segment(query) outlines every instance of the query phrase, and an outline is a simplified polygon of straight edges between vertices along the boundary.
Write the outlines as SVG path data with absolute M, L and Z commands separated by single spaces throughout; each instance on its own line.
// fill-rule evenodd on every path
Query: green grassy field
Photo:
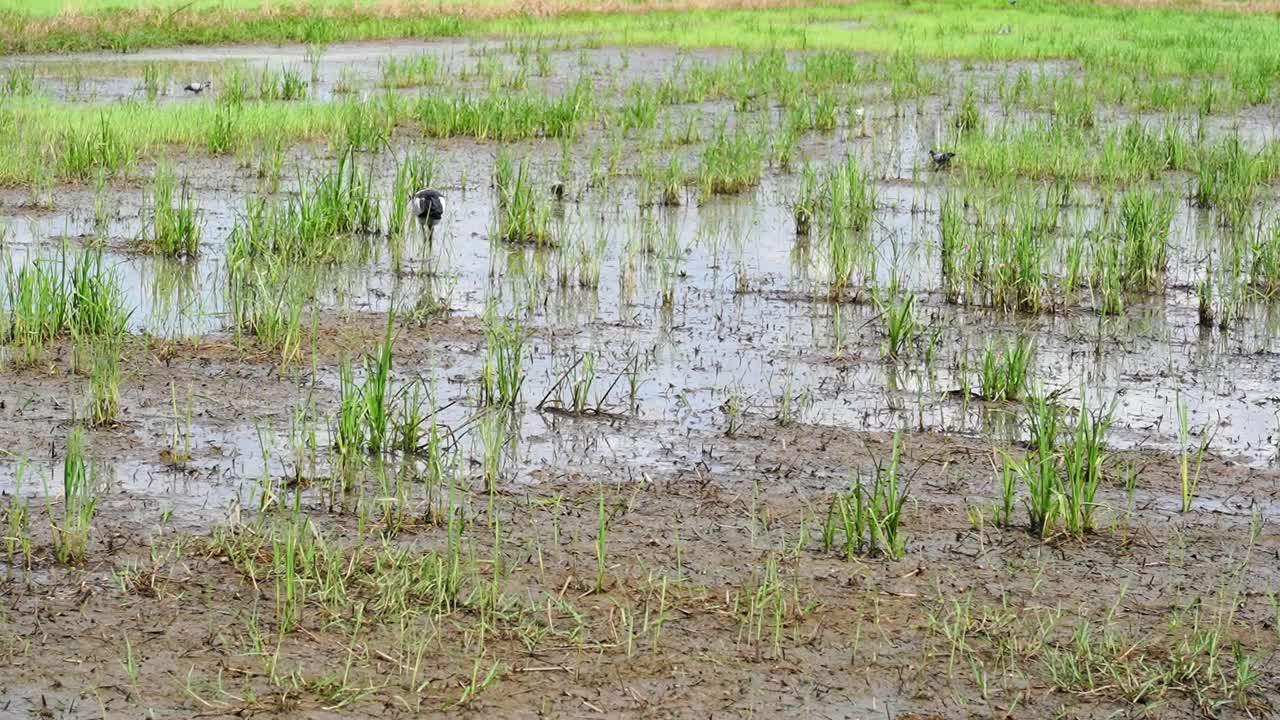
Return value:
M 47 2 L 0 4 L 13 14 L 0 36 L 0 50 L 9 52 L 106 48 L 124 51 L 153 46 L 239 42 L 297 42 L 322 43 L 375 38 L 416 38 L 446 35 L 590 36 L 601 44 L 707 46 L 755 48 L 827 48 L 986 60 L 1064 58 L 1114 72 L 1191 76 L 1228 75 L 1236 83 L 1262 82 L 1280 70 L 1280 25 L 1269 15 L 1181 8 L 1132 8 L 1077 2 L 1043 2 L 1014 5 L 998 0 L 962 5 L 945 2 L 874 2 L 822 7 L 793 7 L 751 11 L 703 9 L 644 13 L 581 12 L 579 6 L 551 6 L 550 16 L 523 16 L 516 7 L 499 3 L 456 5 L 407 6 L 325 0 L 315 4 L 264 4 L 259 0 L 182 3 L 160 0 L 139 5 L 100 0 L 77 3 Z M 630 8 L 664 7 L 645 3 Z

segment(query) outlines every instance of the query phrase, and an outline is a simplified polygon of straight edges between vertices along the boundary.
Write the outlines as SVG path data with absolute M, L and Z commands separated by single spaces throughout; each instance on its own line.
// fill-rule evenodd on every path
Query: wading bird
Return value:
M 198 95 L 210 88 L 212 84 L 210 80 L 206 80 L 202 82 L 191 82 L 184 86 L 184 91 Z
M 442 218 L 444 211 L 444 196 L 437 190 L 430 188 L 425 188 L 413 194 L 410 198 L 410 209 L 417 219 L 420 228 L 427 236 L 433 231 L 434 227 Z
M 950 165 L 952 160 L 955 156 L 955 152 L 947 151 L 938 152 L 934 150 L 930 150 L 929 155 L 933 165 L 934 169 L 939 170 L 947 169 Z

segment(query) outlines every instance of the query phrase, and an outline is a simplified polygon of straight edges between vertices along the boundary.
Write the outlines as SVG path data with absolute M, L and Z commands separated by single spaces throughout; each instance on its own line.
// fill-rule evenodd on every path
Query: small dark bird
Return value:
M 424 188 L 411 196 L 409 205 L 421 228 L 428 230 L 432 229 L 442 219 L 444 211 L 444 196 L 437 190 L 430 188 Z
M 560 182 L 554 182 L 551 187 L 551 191 L 556 200 L 563 200 L 565 193 L 565 184 Z
M 198 95 L 211 87 L 212 83 L 209 79 L 202 82 L 191 82 L 184 86 L 184 91 Z
M 930 149 L 929 153 L 934 169 L 939 170 L 947 169 L 955 156 L 955 152 L 946 151 L 940 152 Z

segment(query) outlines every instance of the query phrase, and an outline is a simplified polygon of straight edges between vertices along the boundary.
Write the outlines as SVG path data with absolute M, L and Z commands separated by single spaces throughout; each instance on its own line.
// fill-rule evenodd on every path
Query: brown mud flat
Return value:
M 1035 539 L 1020 507 L 1007 528 L 992 524 L 994 448 L 980 439 L 924 431 L 901 436 L 900 473 L 910 496 L 902 519 L 906 553 L 899 559 L 822 548 L 832 495 L 892 457 L 893 437 L 751 418 L 732 437 L 645 421 L 555 417 L 552 433 L 568 439 L 612 423 L 614 434 L 646 436 L 662 451 L 629 462 L 588 461 L 568 451 L 486 492 L 471 452 L 451 491 L 431 486 L 419 462 L 398 465 L 409 489 L 390 497 L 367 467 L 335 493 L 331 479 L 300 474 L 275 505 L 253 514 L 243 490 L 260 481 L 217 448 L 218 432 L 293 406 L 310 369 L 283 370 L 228 338 L 198 345 L 134 341 L 127 350 L 124 423 L 92 432 L 94 456 L 115 459 L 114 483 L 102 494 L 84 563 L 68 569 L 53 557 L 50 527 L 61 517 L 58 501 L 30 501 L 31 557 L 9 556 L 0 626 L 0 717 L 405 717 L 449 713 L 479 716 L 785 717 L 1265 717 L 1275 712 L 1279 649 L 1276 472 L 1209 457 L 1195 513 L 1177 513 L 1179 457 L 1152 451 L 1115 451 L 1108 459 L 1097 530 L 1081 539 Z M 0 438 L 11 453 L 60 458 L 68 410 L 48 398 L 66 398 L 78 384 L 65 356 L 9 373 Z M 399 367 L 462 350 L 479 340 L 474 320 L 401 328 L 394 344 Z M 315 346 L 317 367 L 377 341 L 384 321 L 375 315 L 326 321 Z M 197 386 L 190 413 L 197 427 L 191 460 L 173 463 L 169 384 Z M 301 578 L 292 591 L 276 570 L 290 552 Z M 1135 494 L 1120 487 L 1113 469 L 1136 467 Z M 229 484 L 228 497 L 184 489 Z M 598 556 L 601 517 L 605 519 L 604 561 Z

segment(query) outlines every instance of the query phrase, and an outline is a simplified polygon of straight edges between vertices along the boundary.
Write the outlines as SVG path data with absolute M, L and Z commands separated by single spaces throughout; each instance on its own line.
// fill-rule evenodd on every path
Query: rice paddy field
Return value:
M 0 2 L 0 718 L 416 717 L 1193 718 L 1274 718 L 1280 694 L 1280 29 L 1270 3 L 983 2 L 502 4 L 382 2 Z M 446 198 L 439 223 L 419 223 L 410 195 L 431 186 Z

